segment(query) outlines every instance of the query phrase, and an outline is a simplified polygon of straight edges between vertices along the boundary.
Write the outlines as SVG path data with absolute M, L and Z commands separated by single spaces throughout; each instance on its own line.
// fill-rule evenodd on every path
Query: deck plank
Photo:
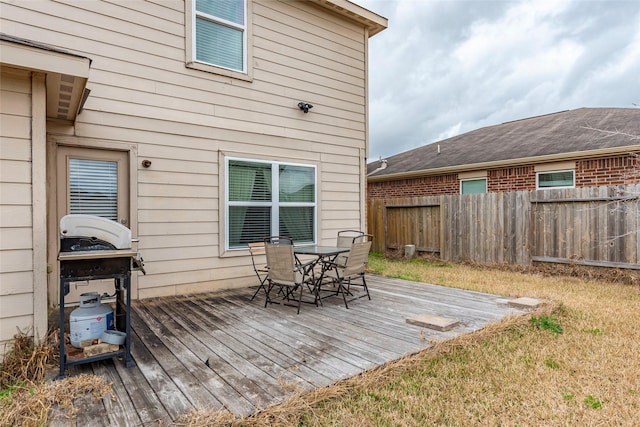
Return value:
M 266 323 L 263 319 L 258 318 L 254 320 L 249 316 L 244 316 L 242 321 L 246 328 L 250 329 L 250 334 L 264 345 L 274 349 L 278 349 L 289 361 L 289 366 L 295 369 L 305 367 L 314 371 L 320 376 L 315 383 L 318 386 L 327 384 L 327 379 L 333 378 L 337 371 L 346 374 L 347 371 L 342 371 L 336 365 L 336 361 L 327 353 L 315 357 L 316 349 L 309 349 L 312 344 L 308 336 L 300 333 L 294 329 L 282 327 L 275 321 Z M 231 317 L 239 311 L 235 303 L 226 300 L 226 304 L 221 305 L 221 310 L 227 310 L 227 315 Z
M 115 369 L 113 360 L 104 360 L 93 364 L 93 373 L 101 376 L 107 380 L 111 385 L 113 396 L 109 394 L 102 399 L 105 408 L 105 412 L 109 419 L 111 425 L 137 425 L 142 422 L 120 377 Z
M 443 340 L 477 330 L 508 315 L 526 313 L 521 309 L 509 307 L 504 297 L 427 284 L 369 275 L 367 279 L 372 300 L 361 298 L 349 303 L 349 309 L 345 308 L 341 296 L 325 298 L 321 307 L 305 304 L 298 316 L 295 308 L 273 303 L 265 308 L 263 295 L 251 301 L 255 288 L 233 289 L 183 296 L 164 297 L 132 302 L 132 355 L 138 366 L 126 369 L 121 360 L 105 361 L 93 364 L 93 372 L 113 383 L 115 402 L 107 395 L 100 401 L 81 401 L 83 416 L 75 421 L 78 426 L 87 424 L 116 426 L 170 424 L 179 416 L 193 409 L 226 409 L 237 416 L 248 415 L 260 409 L 280 402 L 295 392 L 326 386 L 432 345 L 431 340 Z M 459 320 L 461 325 L 447 332 L 429 330 L 406 323 L 406 317 L 423 313 Z M 70 372 L 80 372 L 80 367 Z
M 205 387 L 231 412 L 244 415 L 254 412 L 256 408 L 252 401 L 241 393 L 244 383 L 241 379 L 234 383 L 230 383 L 221 377 L 219 373 L 207 368 L 205 364 L 208 352 L 208 348 L 192 335 L 190 331 L 184 327 L 186 323 L 166 313 L 162 308 L 162 304 L 153 301 L 137 304 L 136 310 L 142 317 L 145 313 L 155 316 L 159 323 L 158 327 L 160 332 L 164 337 L 166 345 L 174 352 L 181 352 L 186 347 L 197 356 L 193 358 L 186 358 L 185 362 L 194 373 L 198 376 Z M 147 316 L 145 320 L 149 321 L 151 317 Z
M 306 378 L 298 375 L 290 369 L 292 365 L 291 359 L 284 357 L 282 352 L 264 345 L 256 339 L 256 334 L 254 330 L 236 328 L 232 322 L 228 322 L 226 327 L 212 332 L 213 335 L 218 335 L 218 339 L 222 341 L 232 350 L 253 363 L 257 367 L 266 372 L 271 372 L 274 379 L 281 385 L 282 382 L 289 383 L 295 383 L 303 389 L 309 390 L 313 388 L 312 383 L 307 382 Z M 184 300 L 184 303 L 196 306 L 201 312 L 202 321 L 208 326 L 213 326 L 214 321 L 209 319 L 208 315 L 213 312 L 211 305 L 202 302 L 198 296 L 194 296 Z M 215 312 L 219 314 L 224 313 L 217 308 Z
M 268 307 L 273 309 L 286 310 L 283 314 L 298 324 L 298 327 L 305 330 L 307 334 L 318 335 L 321 340 L 331 342 L 345 352 L 361 358 L 376 362 L 380 359 L 379 355 L 390 349 L 390 353 L 385 356 L 386 360 L 413 351 L 414 345 L 409 345 L 397 336 L 397 330 L 391 330 L 385 334 L 379 322 L 368 324 L 363 323 L 353 316 L 354 311 L 347 311 L 340 298 L 339 305 L 328 305 L 327 301 L 323 307 L 305 307 L 305 311 L 301 313 L 302 317 L 291 312 L 291 307 Z M 243 301 L 236 298 L 235 300 L 228 299 L 242 305 Z
M 169 424 L 172 420 L 167 412 L 162 405 L 158 396 L 141 372 L 138 366 L 126 368 L 121 361 L 115 361 L 114 366 L 124 385 L 135 409 L 143 425 L 152 424 Z M 135 353 L 135 361 L 139 360 L 142 356 Z
M 340 378 L 350 376 L 359 370 L 358 363 L 353 364 L 353 358 L 338 346 L 341 341 L 333 334 L 324 334 L 306 311 L 297 316 L 295 308 L 284 306 L 271 306 L 264 310 L 269 311 L 270 320 L 267 325 L 264 321 L 254 322 L 247 320 L 254 328 L 261 328 L 265 332 L 271 330 L 274 337 L 278 337 L 279 340 L 286 343 L 292 348 L 299 350 L 300 354 L 298 360 L 303 363 L 307 363 L 317 360 L 325 360 L 332 368 L 335 374 L 340 372 Z M 236 304 L 247 304 L 244 300 L 238 301 L 231 298 L 227 300 Z
M 231 341 L 219 336 L 221 331 L 217 329 L 209 329 L 199 314 L 186 304 L 182 299 L 173 299 L 171 304 L 166 304 L 164 308 L 168 314 L 175 316 L 185 312 L 189 313 L 189 322 L 192 335 L 208 348 L 207 364 L 210 369 L 224 372 L 223 378 L 228 375 L 228 383 L 242 383 L 244 387 L 242 391 L 246 397 L 256 402 L 256 408 L 262 408 L 274 403 L 272 398 L 282 395 L 281 385 L 266 370 L 261 369 L 245 356 L 244 357 L 235 350 Z M 254 351 L 252 359 L 260 358 L 263 356 Z M 271 368 L 273 364 L 269 364 L 267 369 Z
M 165 346 L 163 337 L 152 331 L 150 324 L 142 321 L 132 309 L 132 322 L 135 326 L 134 342 L 136 346 L 136 356 L 144 352 L 144 357 L 138 356 L 136 359 L 141 371 L 151 386 L 161 398 L 163 405 L 174 419 L 195 407 L 204 407 L 216 398 L 206 390 L 199 381 L 181 362 L 184 358 L 182 353 L 173 352 Z
M 305 310 L 299 315 L 295 314 L 295 310 L 287 306 L 271 306 L 265 310 L 277 310 L 276 318 L 286 317 L 287 321 L 296 325 L 296 327 L 308 334 L 313 335 L 317 334 L 325 340 L 337 339 L 332 344 L 342 348 L 345 351 L 351 352 L 363 356 L 362 352 L 367 352 L 369 345 L 359 345 L 358 339 L 346 346 L 342 346 L 343 336 L 341 330 L 343 326 L 344 315 L 339 313 L 333 312 L 329 307 L 305 307 Z M 248 303 L 245 299 L 236 295 L 229 294 L 226 299 L 229 303 L 239 307 Z M 371 359 L 379 359 L 377 352 L 368 354 Z M 265 309 L 258 304 L 254 309 L 259 311 Z M 249 304 L 256 304 L 250 301 Z M 341 332 L 340 334 L 336 334 L 337 331 Z

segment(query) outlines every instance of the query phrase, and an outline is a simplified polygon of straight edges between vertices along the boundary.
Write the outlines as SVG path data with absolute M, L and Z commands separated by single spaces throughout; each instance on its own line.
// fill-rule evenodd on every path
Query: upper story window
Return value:
M 276 235 L 291 237 L 296 243 L 313 243 L 316 239 L 317 198 L 316 193 L 316 166 L 233 158 L 226 158 L 226 249 L 246 249 L 249 242 L 262 241 L 265 237 Z
M 567 188 L 571 188 L 575 187 L 575 170 L 565 170 L 563 171 L 554 171 L 536 172 L 536 188 L 540 189 Z
M 481 178 L 479 179 L 463 179 L 460 181 L 461 187 L 461 194 L 478 194 L 487 192 L 487 178 Z
M 191 42 L 187 49 L 187 66 L 205 71 L 241 78 L 248 78 L 248 56 L 249 25 L 250 17 L 249 12 L 250 0 L 187 0 L 187 7 L 193 17 L 187 27 L 187 34 Z

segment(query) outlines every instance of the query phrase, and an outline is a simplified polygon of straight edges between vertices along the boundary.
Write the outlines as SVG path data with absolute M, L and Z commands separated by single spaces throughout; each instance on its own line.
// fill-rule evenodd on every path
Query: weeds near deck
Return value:
M 57 357 L 56 350 L 49 344 L 50 340 L 46 338 L 42 345 L 35 345 L 32 338 L 25 333 L 21 332 L 15 335 L 10 349 L 5 353 L 3 361 L 0 367 L 0 426 L 39 426 L 46 425 L 50 418 L 52 409 L 56 408 L 59 416 L 69 420 L 73 419 L 77 411 L 73 403 L 75 399 L 90 395 L 94 398 L 99 399 L 111 392 L 111 387 L 103 378 L 93 375 L 84 374 L 52 382 L 44 382 L 47 371 L 51 369 Z
M 530 320 L 531 323 L 537 327 L 542 330 L 548 330 L 554 333 L 559 334 L 563 333 L 563 328 L 558 322 L 557 318 L 545 316 L 539 317 L 532 317 Z

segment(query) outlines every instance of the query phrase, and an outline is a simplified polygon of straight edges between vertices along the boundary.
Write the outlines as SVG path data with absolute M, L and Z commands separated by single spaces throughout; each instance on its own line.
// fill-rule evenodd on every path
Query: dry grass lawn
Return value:
M 434 348 L 306 395 L 297 396 L 282 404 L 241 420 L 233 420 L 223 414 L 194 413 L 182 420 L 185 425 L 227 425 L 410 426 L 440 425 L 453 426 L 639 426 L 640 420 L 640 286 L 571 277 L 525 273 L 460 265 L 446 265 L 417 261 L 393 261 L 372 256 L 370 266 L 374 271 L 395 277 L 511 296 L 529 296 L 551 301 L 545 307 L 529 316 L 508 319 L 476 333 L 438 344 Z

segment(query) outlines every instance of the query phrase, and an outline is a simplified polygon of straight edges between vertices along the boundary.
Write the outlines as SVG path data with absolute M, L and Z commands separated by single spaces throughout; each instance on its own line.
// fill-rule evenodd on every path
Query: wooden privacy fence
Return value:
M 573 262 L 582 264 L 639 269 L 640 243 L 640 185 L 626 185 L 582 188 L 468 195 L 451 195 L 368 200 L 368 232 L 376 236 L 372 251 L 403 250 L 405 245 L 415 245 L 417 252 L 438 253 L 443 261 L 457 261 L 468 260 L 486 263 L 528 264 L 533 261 L 562 262 Z

